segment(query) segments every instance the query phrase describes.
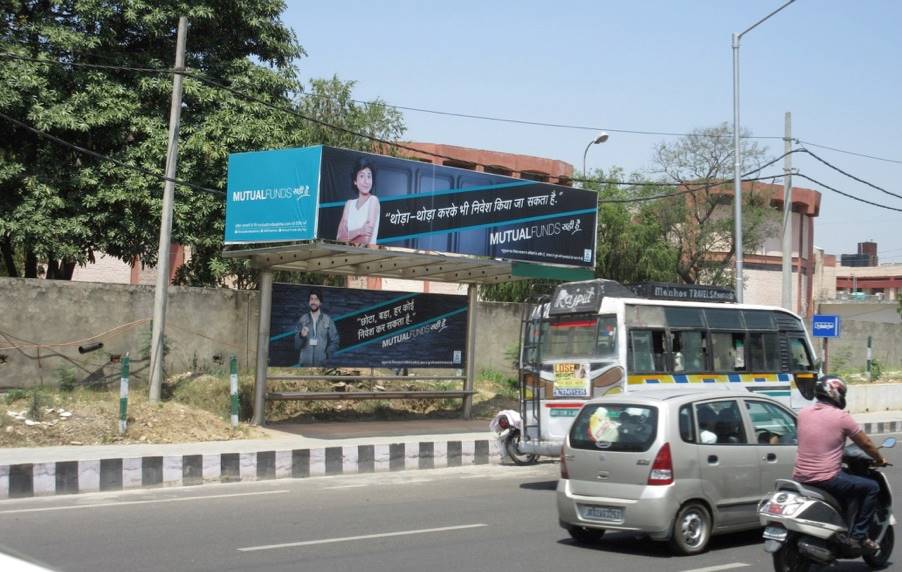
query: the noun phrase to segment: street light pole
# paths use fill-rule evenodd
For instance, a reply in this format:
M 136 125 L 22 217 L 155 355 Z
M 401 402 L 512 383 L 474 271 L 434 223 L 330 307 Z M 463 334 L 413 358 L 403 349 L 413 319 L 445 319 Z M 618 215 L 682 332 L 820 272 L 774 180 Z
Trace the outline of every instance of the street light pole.
M 584 178 L 586 175 L 586 159 L 589 148 L 593 145 L 603 143 L 608 140 L 609 136 L 606 132 L 602 131 L 592 140 L 588 143 L 585 149 L 583 157 L 583 167 L 582 171 Z
M 746 34 L 794 2 L 796 0 L 790 0 L 739 34 L 733 32 L 732 39 L 733 65 L 733 106 L 734 123 L 733 128 L 734 144 L 734 247 L 736 255 L 735 278 L 736 301 L 743 303 L 743 257 L 742 214 L 741 163 L 739 103 L 739 51 L 741 38 Z

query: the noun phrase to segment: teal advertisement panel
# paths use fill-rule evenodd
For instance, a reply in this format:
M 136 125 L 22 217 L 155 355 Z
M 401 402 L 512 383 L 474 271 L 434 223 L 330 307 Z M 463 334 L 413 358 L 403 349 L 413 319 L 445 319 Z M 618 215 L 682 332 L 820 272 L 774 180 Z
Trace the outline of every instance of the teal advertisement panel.
M 315 238 L 317 221 L 319 180 L 322 147 L 311 147 L 235 154 L 229 157 L 228 172 L 225 239 L 226 244 L 307 240 Z

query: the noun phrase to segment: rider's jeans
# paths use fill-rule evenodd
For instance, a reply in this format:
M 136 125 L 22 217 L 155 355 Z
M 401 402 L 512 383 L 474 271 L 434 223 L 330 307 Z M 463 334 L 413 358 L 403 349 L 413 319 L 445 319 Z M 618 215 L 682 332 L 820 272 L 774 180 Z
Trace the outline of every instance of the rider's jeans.
M 856 520 L 850 532 L 851 537 L 857 539 L 863 539 L 868 537 L 868 530 L 876 505 L 880 490 L 879 485 L 872 479 L 849 474 L 841 470 L 833 479 L 816 484 L 814 485 L 825 490 L 838 499 L 862 499 Z

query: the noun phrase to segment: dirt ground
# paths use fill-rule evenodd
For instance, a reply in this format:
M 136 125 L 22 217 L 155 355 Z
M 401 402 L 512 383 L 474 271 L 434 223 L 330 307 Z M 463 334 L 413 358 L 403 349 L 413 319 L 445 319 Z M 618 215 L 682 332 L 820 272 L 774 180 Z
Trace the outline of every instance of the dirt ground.
M 77 391 L 71 393 L 55 392 L 39 393 L 36 405 L 31 394 L 13 400 L 9 394 L 6 399 L 0 399 L 0 447 L 38 447 L 42 446 L 153 443 L 167 443 L 255 438 L 266 438 L 262 432 L 243 423 L 234 431 L 223 416 L 170 400 L 159 405 L 149 403 L 144 395 L 134 394 L 129 399 L 127 432 L 120 436 L 118 432 L 119 401 L 118 393 Z
M 0 397 L 0 448 L 75 445 L 195 442 L 201 441 L 266 438 L 265 433 L 243 421 L 232 431 L 226 416 L 229 401 L 227 376 L 185 373 L 170 377 L 162 388 L 163 402 L 155 405 L 148 402 L 146 385 L 133 385 L 128 404 L 128 427 L 125 435 L 118 434 L 119 394 L 115 388 L 76 388 L 70 392 L 55 388 L 41 388 L 37 390 L 14 390 Z M 411 399 L 376 401 L 279 401 L 268 404 L 266 416 L 270 423 L 290 422 L 297 423 L 403 420 L 459 417 L 461 400 L 427 400 Z M 474 419 L 490 419 L 501 409 L 516 408 L 517 401 L 508 380 L 493 379 L 478 381 L 472 411 Z M 244 421 L 252 416 L 253 377 L 246 373 L 239 378 L 240 416 Z M 340 391 L 333 383 L 311 384 L 307 390 Z M 301 389 L 273 383 L 269 389 Z M 415 390 L 421 387 L 401 384 L 397 389 Z M 357 384 L 355 390 L 374 389 Z

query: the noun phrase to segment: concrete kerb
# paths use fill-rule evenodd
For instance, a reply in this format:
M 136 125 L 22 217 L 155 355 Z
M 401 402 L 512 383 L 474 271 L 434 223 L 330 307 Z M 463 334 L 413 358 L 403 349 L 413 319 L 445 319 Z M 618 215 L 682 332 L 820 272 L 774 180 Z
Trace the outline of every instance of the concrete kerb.
M 226 452 L 215 454 L 152 455 L 139 457 L 123 457 L 32 463 L 0 464 L 0 499 L 13 499 L 30 497 L 164 487 L 191 486 L 213 483 L 315 477 L 347 474 L 388 472 L 486 464 L 499 464 L 502 458 L 495 439 L 452 439 L 363 444 L 350 444 L 313 448 L 287 449 L 272 448 L 250 452 Z
M 270 442 L 191 443 L 178 445 L 135 445 L 88 448 L 87 455 L 61 454 L 58 461 L 49 460 L 39 449 L 29 450 L 30 456 L 20 456 L 16 463 L 0 461 L 0 499 L 7 499 L 162 487 L 195 486 L 212 483 L 315 477 L 348 474 L 389 472 L 502 463 L 502 455 L 496 440 L 484 434 L 384 438 L 358 443 L 341 442 L 334 445 L 291 447 L 298 442 L 274 439 Z M 865 432 L 874 435 L 902 432 L 902 412 L 854 414 Z M 311 444 L 321 445 L 322 440 L 309 440 Z M 6 455 L 0 448 L 0 459 Z

